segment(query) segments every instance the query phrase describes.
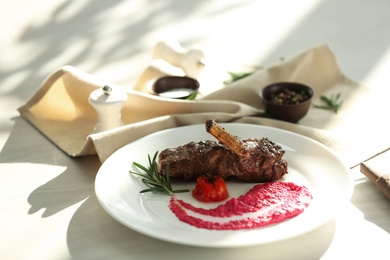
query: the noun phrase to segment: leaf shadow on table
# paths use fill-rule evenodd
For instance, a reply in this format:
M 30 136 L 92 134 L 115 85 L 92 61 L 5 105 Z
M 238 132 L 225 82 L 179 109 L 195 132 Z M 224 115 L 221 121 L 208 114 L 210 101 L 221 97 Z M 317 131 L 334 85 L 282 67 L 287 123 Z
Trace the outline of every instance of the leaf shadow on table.
M 49 217 L 69 207 L 86 199 L 94 193 L 94 181 L 97 172 L 101 164 L 96 156 L 86 156 L 78 158 L 71 158 L 59 149 L 31 125 L 22 118 L 18 117 L 13 119 L 15 123 L 10 135 L 0 154 L 0 163 L 23 163 L 23 165 L 25 174 L 36 174 L 36 180 L 42 180 L 41 185 L 37 187 L 27 186 L 33 189 L 26 199 L 31 206 L 28 210 L 27 214 L 35 214 L 43 209 L 42 217 Z M 25 182 L 21 178 L 20 183 Z
M 365 177 L 363 177 L 355 181 L 359 182 L 354 186 L 354 192 L 351 199 L 351 203 L 355 206 L 364 214 L 364 218 L 368 221 L 372 223 L 389 233 L 390 233 L 390 227 L 389 222 L 387 217 L 378 218 L 378 215 L 383 215 L 383 212 L 390 212 L 390 199 L 382 199 L 385 195 L 380 192 L 372 182 Z
M 81 158 L 75 159 L 76 163 L 71 166 L 73 166 L 70 171 L 69 168 L 56 177 L 33 190 L 28 198 L 28 202 L 31 206 L 28 212 L 29 214 L 33 214 L 44 208 L 46 210 L 42 213 L 42 217 L 49 217 L 79 202 L 84 200 L 94 193 L 94 178 L 98 169 L 96 161 L 97 159 L 90 157 Z M 89 166 L 88 170 L 85 169 Z
M 186 259 L 275 259 L 320 259 L 328 249 L 333 240 L 336 226 L 336 221 L 333 219 L 316 229 L 303 235 L 282 241 L 268 244 L 255 246 L 234 248 L 215 248 L 195 247 L 170 243 L 149 237 L 132 230 L 124 226 L 115 220 L 105 212 L 98 202 L 96 196 L 92 196 L 85 200 L 75 213 L 70 221 L 67 233 L 67 241 L 70 254 L 75 259 L 123 259 L 127 258 L 142 259 L 183 259 L 184 255 Z

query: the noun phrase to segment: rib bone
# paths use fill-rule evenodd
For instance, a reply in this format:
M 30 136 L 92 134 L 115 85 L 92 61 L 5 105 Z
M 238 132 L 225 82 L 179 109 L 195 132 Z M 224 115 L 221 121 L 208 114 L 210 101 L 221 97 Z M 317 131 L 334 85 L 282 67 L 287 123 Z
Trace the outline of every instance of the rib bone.
M 249 157 L 249 151 L 247 146 L 250 145 L 250 144 L 242 139 L 232 135 L 225 130 L 224 128 L 219 125 L 213 120 L 207 120 L 206 123 L 206 131 L 212 135 L 217 139 L 223 144 L 227 146 L 229 149 L 240 157 Z

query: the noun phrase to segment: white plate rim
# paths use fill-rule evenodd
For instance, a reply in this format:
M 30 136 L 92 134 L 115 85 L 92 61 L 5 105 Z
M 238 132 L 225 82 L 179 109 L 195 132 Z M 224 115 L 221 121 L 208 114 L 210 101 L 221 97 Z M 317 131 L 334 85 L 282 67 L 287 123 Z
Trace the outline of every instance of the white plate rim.
M 269 230 L 275 229 L 280 232 L 277 226 L 282 224 L 278 224 L 263 228 L 254 230 L 222 231 L 218 231 L 198 229 L 189 229 L 188 234 L 178 233 L 177 236 L 166 236 L 174 230 L 179 229 L 183 226 L 188 225 L 177 220 L 178 223 L 174 223 L 168 222 L 164 219 L 156 219 L 156 215 L 149 210 L 144 208 L 139 212 L 130 212 L 136 203 L 139 209 L 146 206 L 145 200 L 154 200 L 160 196 L 165 195 L 140 195 L 139 193 L 141 186 L 137 187 L 136 193 L 133 192 L 131 199 L 132 205 L 120 202 L 120 194 L 113 195 L 116 201 L 113 203 L 112 194 L 107 191 L 114 188 L 107 185 L 107 181 L 114 185 L 122 185 L 119 182 L 128 177 L 130 180 L 135 177 L 128 173 L 127 177 L 120 175 L 120 178 L 113 178 L 110 168 L 119 163 L 119 167 L 125 167 L 117 160 L 131 149 L 136 148 L 156 138 L 163 136 L 168 137 L 173 135 L 180 131 L 192 131 L 204 129 L 204 125 L 192 125 L 173 128 L 162 130 L 141 138 L 119 149 L 104 162 L 97 174 L 95 181 L 95 191 L 98 201 L 106 212 L 116 220 L 127 227 L 145 235 L 158 239 L 179 244 L 207 247 L 236 247 L 263 244 L 274 242 L 294 237 L 308 232 L 322 225 L 333 217 L 341 206 L 351 198 L 353 190 L 352 180 L 349 173 L 349 169 L 345 166 L 341 159 L 330 149 L 317 141 L 302 135 L 289 131 L 271 127 L 251 124 L 235 123 L 220 124 L 227 129 L 250 129 L 249 132 L 257 130 L 275 135 L 286 136 L 293 138 L 298 138 L 300 141 L 307 142 L 321 150 L 327 158 L 339 168 L 336 169 L 343 182 L 336 187 L 332 187 L 332 192 L 340 193 L 330 201 L 321 201 L 321 203 L 325 203 L 330 212 L 322 212 L 326 216 L 317 216 L 319 219 L 310 225 L 289 234 L 284 233 L 273 237 Z M 133 214 L 142 214 L 146 219 L 150 217 L 152 222 L 142 221 L 138 218 L 132 219 Z M 167 228 L 153 225 L 155 221 L 165 223 Z M 220 239 L 223 233 L 231 235 L 232 239 Z M 268 238 L 256 239 L 261 232 L 267 234 Z M 151 148 L 149 154 L 152 155 L 156 149 Z M 139 182 L 135 181 L 131 187 L 136 187 Z M 207 236 L 208 239 L 202 241 L 202 236 Z M 132 199 L 137 194 L 139 195 L 137 199 Z M 207 139 L 213 139 L 212 135 Z M 212 237 L 216 237 L 213 243 Z M 146 158 L 147 154 L 141 155 Z M 251 238 L 246 241 L 245 237 Z M 263 135 L 256 137 L 260 139 Z M 126 162 L 127 167 L 130 162 Z M 166 197 L 163 202 L 166 203 Z M 147 225 L 151 223 L 151 227 Z

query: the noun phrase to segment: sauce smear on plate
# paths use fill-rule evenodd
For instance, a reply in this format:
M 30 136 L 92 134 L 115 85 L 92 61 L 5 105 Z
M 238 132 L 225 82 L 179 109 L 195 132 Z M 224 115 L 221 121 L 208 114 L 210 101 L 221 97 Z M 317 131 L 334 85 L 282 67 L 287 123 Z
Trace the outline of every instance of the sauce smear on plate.
M 302 213 L 309 204 L 312 199 L 312 195 L 306 187 L 297 185 L 291 182 L 285 182 L 277 181 L 256 185 L 244 195 L 229 200 L 224 204 L 212 209 L 207 209 L 196 207 L 173 196 L 170 201 L 169 207 L 179 220 L 199 228 L 218 230 L 229 230 L 248 229 L 261 227 L 272 224 L 278 223 L 286 219 L 294 217 Z

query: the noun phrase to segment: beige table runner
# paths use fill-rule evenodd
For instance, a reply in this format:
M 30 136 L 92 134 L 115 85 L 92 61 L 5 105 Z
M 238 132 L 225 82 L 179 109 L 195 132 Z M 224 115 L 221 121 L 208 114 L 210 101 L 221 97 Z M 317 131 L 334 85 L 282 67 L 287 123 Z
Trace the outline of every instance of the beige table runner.
M 367 119 L 372 121 L 372 114 L 361 109 L 361 101 L 374 94 L 366 88 L 345 77 L 338 66 L 335 56 L 327 45 L 321 45 L 308 50 L 277 65 L 261 70 L 246 78 L 235 82 L 196 101 L 164 99 L 134 90 L 128 90 L 128 99 L 122 111 L 122 116 L 125 126 L 96 134 L 92 133 L 97 120 L 97 114 L 87 101 L 92 91 L 106 84 L 112 84 L 69 66 L 61 68 L 50 75 L 37 92 L 25 105 L 19 108 L 20 115 L 28 120 L 49 139 L 70 156 L 79 156 L 97 153 L 102 163 L 112 154 L 121 147 L 139 138 L 160 130 L 192 124 L 202 124 L 208 119 L 213 119 L 219 122 L 239 122 L 278 127 L 308 136 L 332 148 L 342 156 L 348 166 L 353 166 L 390 146 L 390 140 L 379 142 L 373 141 L 366 134 L 366 128 L 360 136 L 357 120 Z M 315 92 L 313 103 L 320 103 L 319 95 L 340 92 L 344 100 L 343 108 L 337 113 L 312 107 L 306 117 L 297 124 L 288 123 L 264 117 L 262 104 L 258 93 L 265 85 L 279 81 L 291 81 L 300 82 L 311 86 Z M 389 129 L 380 129 L 375 137 L 379 138 Z M 360 117 L 356 117 L 356 111 Z

